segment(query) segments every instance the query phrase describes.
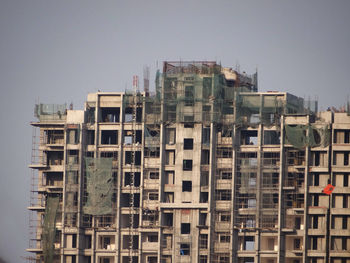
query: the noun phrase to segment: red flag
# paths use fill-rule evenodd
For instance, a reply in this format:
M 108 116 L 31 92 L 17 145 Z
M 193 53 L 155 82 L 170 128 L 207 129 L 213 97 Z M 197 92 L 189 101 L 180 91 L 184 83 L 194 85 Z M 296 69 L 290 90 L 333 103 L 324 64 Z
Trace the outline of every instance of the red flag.
M 322 192 L 328 195 L 330 195 L 334 189 L 336 187 L 332 186 L 334 185 L 328 184 L 323 190 Z

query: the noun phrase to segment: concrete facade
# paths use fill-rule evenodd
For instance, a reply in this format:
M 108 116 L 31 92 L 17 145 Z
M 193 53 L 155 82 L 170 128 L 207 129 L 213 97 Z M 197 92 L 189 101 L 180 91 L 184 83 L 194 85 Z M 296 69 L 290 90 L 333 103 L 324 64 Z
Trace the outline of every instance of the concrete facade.
M 142 262 L 149 263 L 193 262 L 286 263 L 350 263 L 350 190 L 349 185 L 350 163 L 350 117 L 348 113 L 323 112 L 319 113 L 305 108 L 303 100 L 285 92 L 257 92 L 256 75 L 249 76 L 220 66 L 213 62 L 165 62 L 162 73 L 157 74 L 155 95 L 136 92 L 101 92 L 89 94 L 83 110 L 70 110 L 63 106 L 37 105 L 36 110 L 38 121 L 30 124 L 34 127 L 32 169 L 31 231 L 32 237 L 28 251 L 33 252 L 33 262 L 90 263 Z M 330 195 L 324 194 L 323 189 L 330 184 L 336 187 Z M 107 181 L 98 180 L 104 176 Z

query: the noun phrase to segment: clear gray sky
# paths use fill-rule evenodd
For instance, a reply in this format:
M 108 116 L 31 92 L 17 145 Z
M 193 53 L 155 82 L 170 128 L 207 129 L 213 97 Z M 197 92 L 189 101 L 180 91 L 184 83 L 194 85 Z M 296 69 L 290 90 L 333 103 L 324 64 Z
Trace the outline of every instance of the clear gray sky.
M 289 0 L 259 0 L 231 1 L 225 0 L 209 1 L 205 0 L 191 1 L 147 1 L 37 0 L 0 0 L 0 114 L 1 118 L 0 231 L 0 256 L 11 263 L 25 262 L 21 258 L 27 245 L 28 221 L 26 207 L 29 201 L 29 164 L 31 152 L 31 128 L 28 123 L 33 120 L 33 107 L 38 98 L 41 103 L 74 103 L 75 109 L 81 109 L 88 92 L 103 91 L 122 91 L 130 87 L 134 73 L 142 76 L 143 65 L 150 65 L 152 74 L 163 60 L 215 60 L 226 66 L 236 67 L 239 63 L 240 69 L 252 73 L 258 68 L 259 75 L 259 89 L 263 91 L 272 90 L 286 91 L 302 97 L 318 97 L 321 108 L 344 105 L 350 92 L 349 86 L 350 52 L 350 0 Z

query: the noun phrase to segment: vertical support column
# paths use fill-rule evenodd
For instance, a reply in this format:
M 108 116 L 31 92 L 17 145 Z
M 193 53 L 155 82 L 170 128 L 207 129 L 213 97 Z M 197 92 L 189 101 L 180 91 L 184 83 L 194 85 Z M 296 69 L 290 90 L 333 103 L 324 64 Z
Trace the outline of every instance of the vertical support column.
M 63 183 L 62 202 L 62 214 L 61 223 L 62 227 L 61 236 L 61 243 L 60 254 L 62 255 L 60 258 L 61 263 L 64 263 L 64 253 L 65 241 L 64 237 L 65 231 L 65 226 L 64 222 L 65 216 L 65 199 L 66 187 L 67 177 L 66 168 L 67 152 L 66 154 L 67 148 L 67 130 L 65 126 L 64 129 L 64 139 L 63 158 Z M 41 128 L 40 131 L 41 133 Z
M 330 142 L 328 148 L 328 168 L 330 179 L 330 184 L 335 185 L 334 176 L 332 169 L 333 157 L 332 145 L 334 141 L 333 136 L 333 124 L 332 126 L 333 120 L 333 112 L 332 114 L 332 118 L 330 126 Z M 326 240 L 327 252 L 327 263 L 331 263 L 330 256 L 331 244 L 331 240 L 330 229 L 332 225 L 332 219 L 333 221 L 332 214 L 332 210 L 331 212 L 332 206 L 331 195 L 329 195 L 329 206 L 328 210 L 329 218 L 329 222 L 327 226 L 327 234 L 326 238 L 328 238 L 328 240 Z
M 261 202 L 261 198 L 262 192 L 261 194 L 262 174 L 262 165 L 263 157 L 262 159 L 263 129 L 263 108 L 264 104 L 263 100 L 264 98 L 262 94 L 260 94 L 260 106 L 259 113 L 260 123 L 258 129 L 258 138 L 257 143 L 258 141 L 257 158 L 257 180 L 256 201 L 256 226 L 258 230 L 256 233 L 255 238 L 255 242 L 256 258 L 255 262 L 259 263 L 260 261 L 260 250 L 261 228 L 262 228 L 260 223 L 261 217 L 261 208 L 262 204 Z
M 259 123 L 258 132 L 258 138 L 257 143 L 258 141 L 257 156 L 257 178 L 256 187 L 257 185 L 256 194 L 256 227 L 258 230 L 255 235 L 255 242 L 256 258 L 255 262 L 258 263 L 260 262 L 260 255 L 261 239 L 261 230 L 262 228 L 260 223 L 261 217 L 261 208 L 262 204 L 261 202 L 261 198 L 262 192 L 261 194 L 262 174 L 262 163 L 263 159 L 262 157 L 263 129 L 263 125 Z M 262 107 L 260 107 L 260 119 L 261 117 Z M 262 104 L 262 99 L 263 97 L 261 96 L 261 102 Z
M 230 228 L 231 240 L 231 249 L 230 254 L 231 262 L 234 262 L 233 259 L 237 259 L 237 249 L 239 244 L 238 243 L 238 232 L 235 226 L 235 216 L 236 198 L 235 200 L 236 192 L 236 183 L 237 173 L 236 162 L 237 148 L 236 144 L 237 138 L 236 139 L 237 134 L 237 130 L 236 125 L 233 125 L 232 144 L 233 149 L 232 162 L 232 192 L 231 213 L 231 217 L 232 223 Z
M 165 196 L 164 195 L 164 180 L 165 174 L 164 170 L 165 162 L 164 164 L 165 148 L 165 128 L 163 122 L 161 122 L 160 127 L 160 157 L 159 163 L 160 161 L 159 176 L 159 189 L 158 187 L 159 195 L 159 203 L 163 202 Z M 157 263 L 161 263 L 162 247 L 162 227 L 158 228 L 160 229 L 158 233 L 158 258 Z M 162 209 L 160 207 L 158 216 L 159 224 L 161 226 L 163 226 L 164 221 L 163 223 Z M 163 112 L 163 107 L 162 109 L 161 116 Z M 174 244 L 173 247 L 174 249 Z
M 306 263 L 307 261 L 308 242 L 309 241 L 308 230 L 308 226 L 307 228 L 308 222 L 308 214 L 309 194 L 308 190 L 310 183 L 309 173 L 310 167 L 310 147 L 306 145 L 305 152 L 305 161 L 306 167 L 305 165 L 304 194 L 304 223 L 304 231 L 303 235 L 304 237 L 303 258 L 303 262 Z M 311 124 L 310 123 L 310 115 L 308 115 L 307 118 L 307 125 Z M 310 131 L 307 131 L 307 136 L 309 136 L 308 132 Z
M 117 231 L 115 240 L 116 244 L 116 256 L 117 262 L 122 260 L 121 259 L 120 255 L 121 245 L 121 230 L 120 232 L 121 226 L 121 207 L 120 203 L 122 193 L 121 188 L 122 190 L 122 178 L 121 180 L 123 173 L 122 169 L 122 165 L 124 158 L 122 149 L 122 135 L 124 119 L 124 109 L 123 105 L 124 95 L 121 95 L 120 115 L 119 117 L 120 123 L 118 133 L 118 140 L 117 144 L 119 145 L 118 148 L 118 173 L 117 184 L 117 200 L 116 221 Z
M 215 156 L 216 142 L 216 132 L 215 128 L 216 128 L 213 122 L 211 122 L 210 127 L 210 158 L 209 177 L 208 188 L 209 186 L 208 193 L 208 205 L 209 203 L 208 212 L 208 216 L 209 228 L 208 237 L 209 243 L 208 245 L 209 257 L 208 259 L 210 263 L 212 261 L 211 257 L 213 253 L 212 252 L 214 249 L 214 240 L 213 236 L 213 232 L 215 228 L 215 219 L 213 215 L 215 211 L 215 186 L 214 181 L 213 170 L 215 170 L 214 160 Z
M 83 240 L 84 236 L 84 231 L 82 227 L 81 228 L 82 216 L 83 213 L 82 210 L 83 180 L 84 169 L 83 166 L 83 158 L 84 156 L 83 151 L 85 144 L 86 146 L 85 140 L 85 136 L 82 135 L 85 134 L 85 130 L 83 124 L 78 124 L 80 133 L 79 136 L 79 148 L 78 146 L 79 154 L 78 160 L 79 165 L 78 174 L 78 186 L 79 184 L 78 193 L 78 205 L 77 226 L 77 236 L 76 238 L 77 246 L 75 247 L 80 248 L 81 246 L 81 241 Z M 78 253 L 76 257 L 77 259 L 77 263 L 81 263 L 82 254 L 80 250 L 78 250 Z
M 100 141 L 99 130 L 99 120 L 100 102 L 100 95 L 98 92 L 96 95 L 95 115 L 95 121 L 94 125 L 95 131 L 95 143 L 94 158 L 97 158 L 98 154 L 98 146 Z M 91 243 L 92 259 L 92 263 L 97 263 L 97 257 L 95 252 L 96 248 L 97 239 L 96 235 L 96 231 L 95 224 L 96 224 L 95 220 L 95 216 L 93 216 L 92 219 L 92 223 L 93 231 Z
M 284 126 L 285 122 L 284 115 L 281 116 L 280 133 L 281 138 L 280 141 L 280 157 L 279 178 L 279 205 L 278 226 L 278 254 L 277 263 L 283 263 L 285 262 L 284 257 L 285 259 L 285 237 L 283 233 L 282 232 L 282 225 L 283 227 L 286 214 L 285 216 L 284 202 L 283 193 L 283 187 L 285 175 L 285 151 L 284 146 L 285 142 L 284 135 Z

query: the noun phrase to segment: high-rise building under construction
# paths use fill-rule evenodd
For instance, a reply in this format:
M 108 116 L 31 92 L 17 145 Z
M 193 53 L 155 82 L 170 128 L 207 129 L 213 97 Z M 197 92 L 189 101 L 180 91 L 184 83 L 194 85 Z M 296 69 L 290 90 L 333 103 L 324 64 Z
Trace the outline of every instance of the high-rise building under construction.
M 30 246 L 33 262 L 58 263 L 115 263 L 142 262 L 147 263 L 208 262 L 267 263 L 350 263 L 350 190 L 349 185 L 350 163 L 350 120 L 349 111 L 336 112 L 332 110 L 320 112 L 302 99 L 285 92 L 258 92 L 256 75 L 247 75 L 211 62 L 164 62 L 162 73 L 157 72 L 155 94 L 137 91 L 136 79 L 132 92 L 100 92 L 89 94 L 83 110 L 74 110 L 64 105 L 37 104 L 34 111 L 38 121 L 31 123 L 33 130 L 32 182 Z

